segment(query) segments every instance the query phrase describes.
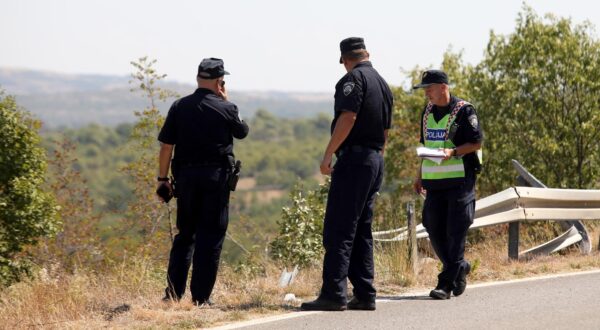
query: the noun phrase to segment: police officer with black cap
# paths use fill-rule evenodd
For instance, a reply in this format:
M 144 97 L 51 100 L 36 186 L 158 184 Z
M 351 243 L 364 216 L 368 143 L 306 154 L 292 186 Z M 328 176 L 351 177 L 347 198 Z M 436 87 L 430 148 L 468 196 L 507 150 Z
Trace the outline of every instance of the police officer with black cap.
M 228 207 L 230 190 L 227 183 L 233 159 L 233 138 L 242 139 L 247 136 L 249 129 L 246 123 L 240 119 L 236 105 L 228 101 L 228 96 L 225 86 L 224 75 L 230 74 L 224 70 L 223 60 L 216 58 L 207 58 L 202 60 L 198 68 L 197 79 L 198 87 L 194 93 L 177 100 L 172 105 L 157 139 L 161 142 L 159 158 L 159 190 L 163 184 L 172 192 L 172 184 L 168 178 L 169 166 L 172 161 L 171 173 L 175 176 L 177 200 L 177 223 L 178 233 L 174 239 L 169 259 L 166 294 L 165 299 L 179 300 L 184 294 L 190 264 L 192 264 L 192 276 L 190 288 L 193 302 L 198 305 L 212 304 L 210 297 L 216 278 L 221 251 L 228 224 Z M 174 149 L 174 158 L 170 160 Z
M 442 271 L 438 276 L 438 284 L 430 293 L 430 297 L 437 299 L 449 299 L 452 294 L 459 297 L 465 290 L 467 276 L 472 268 L 464 258 L 465 245 L 468 228 L 472 224 L 475 210 L 475 188 L 476 176 L 481 168 L 480 151 L 483 139 L 476 111 L 471 104 L 451 94 L 448 85 L 448 78 L 445 72 L 438 70 L 428 70 L 423 73 L 421 83 L 413 87 L 414 89 L 423 88 L 428 101 L 421 117 L 421 143 L 426 147 L 443 150 L 444 156 L 439 164 L 435 159 L 423 159 L 413 186 L 416 193 L 426 195 L 422 216 L 422 222 L 428 233 L 433 248 L 443 265 Z
M 363 39 L 353 37 L 342 40 L 340 44 L 341 54 L 340 63 L 344 64 L 347 74 L 336 84 L 334 111 L 334 117 L 331 127 L 331 137 L 320 166 L 321 173 L 325 175 L 331 174 L 332 178 L 327 203 L 323 235 L 323 242 L 325 249 L 323 272 L 323 282 L 319 297 L 314 301 L 301 304 L 301 310 L 324 310 L 339 311 L 347 309 L 375 310 L 376 291 L 373 285 L 374 274 L 373 247 L 371 228 L 375 198 L 381 186 L 383 175 L 383 152 L 391 123 L 393 99 L 389 86 L 372 66 Z M 354 298 L 347 303 L 347 277 L 352 282 Z M 338 158 L 332 169 L 332 160 L 334 152 Z

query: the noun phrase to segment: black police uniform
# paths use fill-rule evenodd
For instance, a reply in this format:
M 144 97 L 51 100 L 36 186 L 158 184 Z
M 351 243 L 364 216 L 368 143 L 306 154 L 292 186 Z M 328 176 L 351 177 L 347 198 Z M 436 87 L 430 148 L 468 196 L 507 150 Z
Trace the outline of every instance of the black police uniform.
M 465 171 L 465 178 L 464 183 L 446 184 L 437 184 L 431 180 L 423 180 L 423 187 L 427 192 L 422 215 L 422 222 L 428 233 L 432 246 L 444 266 L 438 277 L 438 288 L 449 291 L 456 287 L 456 281 L 460 273 L 465 271 L 469 266 L 464 257 L 465 244 L 468 228 L 472 224 L 475 210 L 475 186 L 477 173 L 481 168 L 475 152 L 463 156 Z M 459 146 L 466 143 L 477 143 L 483 141 L 483 134 L 480 128 L 476 112 L 473 106 L 466 103 L 459 111 L 456 116 L 455 122 L 459 126 L 451 139 L 455 146 Z M 435 121 L 439 121 L 450 112 L 461 99 L 452 95 L 449 105 L 445 107 L 432 106 L 432 111 Z M 423 118 L 425 110 L 421 116 L 421 135 L 420 142 L 424 144 L 423 129 Z
M 385 143 L 384 131 L 391 127 L 393 97 L 388 85 L 368 60 L 358 64 L 337 83 L 335 95 L 335 114 L 331 127 L 332 132 L 340 115 L 344 111 L 356 112 L 356 118 L 353 128 L 338 150 L 328 197 L 324 225 L 323 242 L 325 249 L 322 290 L 319 298 L 346 305 L 347 287 L 346 278 L 349 278 L 354 288 L 354 296 L 361 301 L 374 302 L 376 293 L 373 283 L 374 276 L 373 245 L 371 228 L 375 198 L 383 180 L 383 157 L 381 153 Z
M 175 176 L 177 195 L 177 227 L 179 232 L 175 237 L 171 251 L 168 269 L 168 284 L 165 295 L 174 299 L 180 299 L 184 293 L 190 264 L 193 263 L 190 291 L 194 302 L 201 303 L 208 301 L 215 283 L 222 246 L 228 224 L 229 189 L 227 180 L 231 166 L 229 157 L 233 157 L 233 137 L 241 139 L 247 136 L 249 130 L 247 124 L 240 119 L 236 105 L 224 100 L 208 89 L 198 88 L 195 92 L 174 102 L 170 109 L 163 127 L 160 132 L 158 141 L 176 146 L 172 163 L 172 172 Z

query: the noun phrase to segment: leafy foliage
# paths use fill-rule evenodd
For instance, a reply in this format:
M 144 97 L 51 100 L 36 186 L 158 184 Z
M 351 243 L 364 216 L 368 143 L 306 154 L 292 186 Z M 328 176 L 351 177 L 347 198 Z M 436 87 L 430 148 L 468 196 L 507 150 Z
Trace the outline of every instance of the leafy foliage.
M 322 239 L 323 221 L 325 213 L 325 209 L 326 199 L 330 181 L 328 180 L 325 184 L 320 185 L 318 189 L 303 193 L 301 184 L 296 185 L 290 193 L 291 206 L 287 206 L 282 209 L 282 219 L 278 221 L 279 229 L 279 236 L 270 244 L 271 248 L 270 253 L 273 258 L 291 266 L 296 265 L 303 267 L 314 264 L 320 260 L 323 252 Z
M 47 186 L 56 198 L 57 203 L 60 207 L 59 214 L 63 224 L 62 228 L 55 237 L 44 237 L 37 246 L 28 250 L 35 258 L 35 263 L 42 265 L 56 265 L 70 271 L 87 267 L 91 268 L 98 265 L 100 261 L 104 260 L 104 248 L 102 244 L 99 225 L 102 215 L 94 212 L 94 202 L 89 193 L 87 182 L 76 168 L 75 145 L 72 141 L 66 139 L 54 142 L 55 149 L 48 159 L 49 164 Z
M 53 196 L 42 188 L 46 171 L 46 159 L 44 150 L 40 145 L 40 138 L 37 131 L 41 124 L 32 118 L 24 111 L 18 107 L 13 98 L 0 92 L 0 285 L 6 285 L 18 280 L 22 273 L 29 271 L 29 266 L 24 256 L 19 255 L 26 246 L 36 244 L 40 237 L 56 233 L 60 227 L 60 222 L 57 216 L 57 207 Z
M 472 92 L 480 106 L 480 113 L 484 120 L 487 137 L 485 145 L 487 153 L 494 156 L 484 158 L 485 173 L 483 183 L 487 191 L 498 191 L 513 181 L 513 172 L 509 160 L 513 158 L 520 161 L 550 187 L 575 188 L 588 188 L 596 186 L 600 153 L 598 141 L 600 132 L 597 128 L 600 124 L 600 43 L 593 38 L 592 28 L 589 24 L 573 25 L 570 20 L 549 15 L 541 19 L 530 8 L 526 7 L 519 15 L 515 32 L 506 36 L 491 34 L 484 60 L 479 64 L 473 77 Z

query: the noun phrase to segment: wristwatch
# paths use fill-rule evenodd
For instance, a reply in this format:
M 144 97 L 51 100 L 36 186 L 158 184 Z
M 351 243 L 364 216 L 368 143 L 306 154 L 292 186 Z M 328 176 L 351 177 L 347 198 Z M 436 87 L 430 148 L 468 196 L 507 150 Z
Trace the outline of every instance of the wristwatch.
M 457 149 L 455 148 L 452 149 L 452 154 L 451 155 L 455 157 L 457 156 Z
M 165 182 L 169 181 L 169 178 L 167 177 L 162 177 L 158 176 L 157 179 L 158 182 Z

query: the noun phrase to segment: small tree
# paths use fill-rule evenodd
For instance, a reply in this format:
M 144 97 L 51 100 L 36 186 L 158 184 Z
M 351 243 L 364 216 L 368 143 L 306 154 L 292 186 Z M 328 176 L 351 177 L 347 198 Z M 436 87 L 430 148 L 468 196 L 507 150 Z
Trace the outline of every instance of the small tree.
M 134 126 L 129 147 L 137 158 L 122 169 L 132 180 L 134 185 L 133 198 L 129 204 L 126 217 L 121 227 L 129 237 L 121 241 L 121 245 L 135 249 L 141 247 L 144 253 L 156 256 L 164 254 L 168 239 L 169 227 L 165 220 L 167 213 L 163 205 L 159 203 L 155 194 L 159 144 L 157 138 L 165 119 L 160 113 L 157 107 L 159 101 L 164 102 L 169 98 L 178 96 L 175 92 L 157 86 L 158 82 L 166 77 L 166 75 L 157 73 L 154 67 L 156 60 L 149 60 L 146 56 L 130 63 L 135 69 L 130 83 L 136 86 L 130 90 L 134 92 L 140 92 L 148 101 L 148 106 L 142 111 L 133 112 L 138 119 Z
M 99 223 L 102 216 L 94 213 L 94 203 L 89 193 L 87 182 L 76 168 L 77 160 L 74 155 L 76 147 L 74 143 L 65 136 L 59 141 L 52 141 L 55 147 L 48 160 L 48 171 L 49 175 L 48 187 L 53 193 L 60 208 L 59 214 L 63 224 L 62 229 L 55 237 L 43 238 L 38 245 L 30 250 L 37 264 L 57 263 L 67 269 L 73 271 L 81 266 L 92 266 L 103 259 L 103 247 L 100 238 Z
M 279 229 L 279 236 L 270 244 L 271 248 L 270 253 L 273 259 L 281 261 L 290 266 L 296 265 L 303 267 L 316 263 L 321 260 L 323 252 L 322 240 L 323 224 L 327 194 L 330 182 L 328 179 L 324 184 L 320 185 L 318 189 L 304 193 L 301 184 L 297 184 L 290 193 L 291 206 L 287 206 L 282 209 L 282 219 L 278 221 Z
M 40 145 L 40 138 L 38 132 L 40 122 L 32 119 L 28 113 L 18 107 L 14 99 L 0 91 L 0 285 L 7 285 L 19 279 L 22 274 L 30 269 L 26 258 L 20 255 L 26 246 L 36 244 L 40 237 L 56 233 L 61 226 L 57 214 L 57 208 L 53 196 L 43 189 L 44 178 L 46 171 L 46 162 L 45 151 Z

